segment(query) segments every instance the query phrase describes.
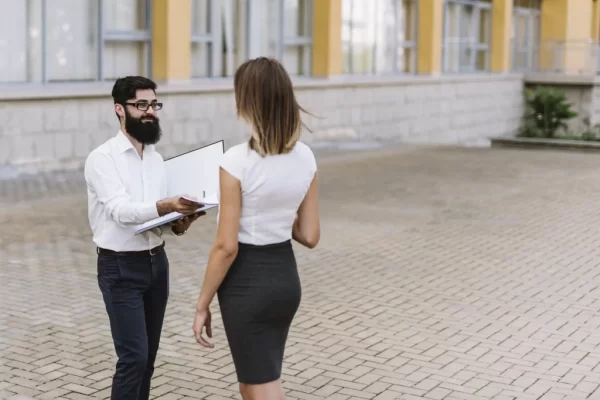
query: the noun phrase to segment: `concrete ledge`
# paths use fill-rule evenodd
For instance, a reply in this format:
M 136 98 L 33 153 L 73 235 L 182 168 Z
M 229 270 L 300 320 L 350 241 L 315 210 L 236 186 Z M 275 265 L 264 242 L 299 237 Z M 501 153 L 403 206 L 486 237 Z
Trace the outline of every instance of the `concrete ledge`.
M 481 74 L 465 74 L 434 76 L 402 75 L 383 75 L 379 76 L 361 75 L 345 75 L 326 78 L 298 77 L 292 77 L 293 84 L 296 89 L 367 87 L 437 85 L 451 83 L 468 83 L 510 81 L 523 81 L 523 74 L 501 74 L 483 73 Z M 113 82 L 98 82 L 96 83 L 65 83 L 0 85 L 0 101 L 5 101 L 53 99 L 69 99 L 110 97 Z M 185 81 L 157 82 L 160 95 L 169 94 L 234 92 L 233 78 L 208 78 Z
M 600 152 L 600 142 L 572 140 L 556 139 L 519 138 L 511 138 L 500 137 L 496 138 L 491 138 L 491 144 L 492 148 L 511 148 L 557 150 L 570 150 L 583 151 Z
M 590 74 L 574 75 L 570 75 L 558 73 L 529 73 L 524 76 L 525 83 L 530 84 L 550 84 L 565 86 L 595 86 L 600 85 L 600 80 L 598 76 Z

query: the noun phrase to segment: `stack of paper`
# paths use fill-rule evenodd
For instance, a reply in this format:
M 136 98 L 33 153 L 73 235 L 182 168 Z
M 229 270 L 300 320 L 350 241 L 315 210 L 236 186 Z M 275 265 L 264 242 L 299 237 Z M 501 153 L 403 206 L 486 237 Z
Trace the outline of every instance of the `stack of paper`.
M 136 230 L 136 234 L 139 234 L 163 225 L 170 223 L 186 216 L 186 215 L 177 212 L 173 212 L 160 217 L 147 222 L 138 226 Z M 195 200 L 203 204 L 196 210 L 196 212 L 204 211 L 218 206 L 218 200 L 215 195 L 203 199 Z
M 194 196 L 193 201 L 197 201 L 200 205 L 196 212 L 207 210 L 218 206 L 217 194 L 219 187 L 219 172 L 221 160 L 224 153 L 224 142 L 220 141 L 165 160 L 167 175 L 168 197 L 178 196 L 185 197 L 187 195 Z M 184 217 L 182 213 L 173 212 L 147 222 L 136 227 L 136 235 Z

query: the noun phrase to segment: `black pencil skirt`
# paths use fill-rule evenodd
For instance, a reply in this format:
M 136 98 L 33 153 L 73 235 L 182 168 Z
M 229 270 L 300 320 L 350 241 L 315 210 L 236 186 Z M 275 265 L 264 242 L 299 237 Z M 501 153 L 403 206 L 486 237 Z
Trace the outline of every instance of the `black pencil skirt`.
M 285 347 L 290 326 L 301 301 L 301 286 L 291 240 L 286 242 L 261 246 L 239 243 L 238 254 L 220 287 L 217 294 L 225 331 L 237 373 L 238 381 L 245 384 L 263 384 L 280 379 Z

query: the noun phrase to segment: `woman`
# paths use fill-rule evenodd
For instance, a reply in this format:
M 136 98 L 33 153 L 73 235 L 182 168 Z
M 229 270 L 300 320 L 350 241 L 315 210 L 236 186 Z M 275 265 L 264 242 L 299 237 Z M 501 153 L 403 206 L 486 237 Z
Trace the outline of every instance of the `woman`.
M 252 133 L 249 141 L 230 148 L 224 155 L 220 171 L 220 202 L 217 237 L 210 254 L 204 282 L 197 304 L 193 328 L 197 341 L 203 346 L 214 347 L 202 337 L 203 327 L 212 338 L 209 304 L 217 293 L 226 335 L 235 365 L 241 394 L 244 400 L 280 400 L 285 398 L 280 380 L 284 351 L 290 325 L 298 308 L 301 297 L 301 288 L 291 238 L 309 248 L 314 248 L 321 237 L 318 210 L 318 182 L 314 155 L 306 145 L 298 141 L 302 127 L 299 111 L 304 111 L 297 103 L 290 78 L 281 64 L 275 60 L 262 57 L 245 62 L 236 72 L 234 82 L 237 114 L 249 127 Z

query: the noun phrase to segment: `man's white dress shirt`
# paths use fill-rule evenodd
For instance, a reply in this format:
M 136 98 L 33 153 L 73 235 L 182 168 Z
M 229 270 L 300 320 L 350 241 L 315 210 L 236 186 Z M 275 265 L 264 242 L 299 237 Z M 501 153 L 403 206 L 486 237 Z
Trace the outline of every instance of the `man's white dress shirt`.
M 93 235 L 93 241 L 98 247 L 115 251 L 139 251 L 151 249 L 162 244 L 161 234 L 171 232 L 169 227 L 136 235 L 135 230 L 137 225 L 159 217 L 156 202 L 167 197 L 166 171 L 163 158 L 152 145 L 144 146 L 143 158 L 140 157 L 132 143 L 120 130 L 118 134 L 91 152 L 86 161 L 84 175 L 87 183 L 88 201 L 88 216 Z

